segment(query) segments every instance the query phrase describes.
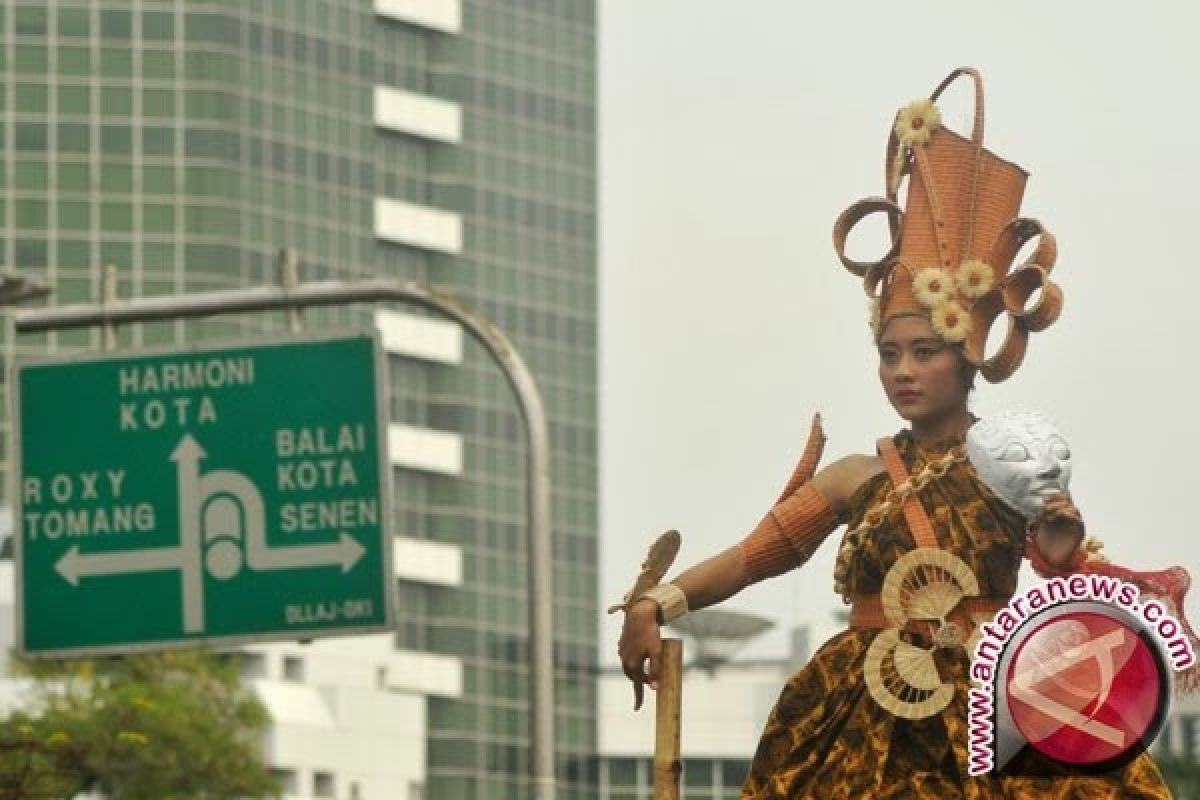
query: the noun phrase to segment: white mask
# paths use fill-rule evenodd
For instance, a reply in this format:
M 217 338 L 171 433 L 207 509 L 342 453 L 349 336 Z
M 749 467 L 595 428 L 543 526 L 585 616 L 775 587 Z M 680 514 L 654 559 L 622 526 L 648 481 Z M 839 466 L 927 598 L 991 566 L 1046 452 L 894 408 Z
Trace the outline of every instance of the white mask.
M 966 452 L 980 479 L 1005 503 L 1028 519 L 1033 519 L 1042 513 L 1044 495 L 1067 492 L 1071 475 L 1071 454 L 1066 441 L 1052 421 L 1040 412 L 1021 410 L 1004 412 L 977 422 L 969 430 L 966 437 Z

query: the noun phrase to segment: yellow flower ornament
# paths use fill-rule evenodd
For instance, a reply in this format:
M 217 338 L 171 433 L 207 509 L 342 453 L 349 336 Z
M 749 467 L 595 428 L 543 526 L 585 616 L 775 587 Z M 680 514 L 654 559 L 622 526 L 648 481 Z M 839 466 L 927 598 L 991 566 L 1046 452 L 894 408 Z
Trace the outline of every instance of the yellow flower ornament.
M 986 262 L 976 259 L 970 259 L 962 263 L 957 271 L 956 276 L 959 291 L 966 297 L 970 299 L 975 299 L 985 294 L 993 287 L 993 272 L 991 268 Z
M 933 132 L 941 126 L 941 116 L 935 104 L 929 100 L 919 100 L 910 104 L 899 111 L 895 123 L 895 133 L 902 144 L 909 147 L 927 144 Z
M 897 113 L 894 130 L 900 145 L 897 149 L 891 166 L 888 180 L 890 191 L 898 191 L 899 185 L 907 165 L 909 152 L 917 145 L 926 146 L 932 135 L 941 125 L 941 117 L 939 111 L 931 100 L 920 100 L 909 104 Z
M 955 301 L 949 301 L 934 308 L 931 315 L 931 324 L 935 332 L 946 341 L 953 344 L 963 342 L 971 331 L 970 318 L 967 312 Z
M 913 280 L 913 292 L 919 302 L 927 308 L 932 309 L 944 303 L 954 300 L 956 288 L 955 278 L 948 272 L 938 267 L 926 267 L 917 272 Z

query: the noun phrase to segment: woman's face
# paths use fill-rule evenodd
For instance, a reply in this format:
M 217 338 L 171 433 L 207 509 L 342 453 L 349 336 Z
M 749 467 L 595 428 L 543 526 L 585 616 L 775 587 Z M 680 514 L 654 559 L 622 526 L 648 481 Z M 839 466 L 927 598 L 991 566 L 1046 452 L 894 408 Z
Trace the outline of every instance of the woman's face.
M 963 379 L 961 357 L 956 349 L 945 343 L 933 330 L 928 320 L 918 316 L 902 316 L 894 319 L 888 323 L 878 344 L 879 357 L 879 375 L 889 401 L 901 417 L 911 422 L 936 420 L 965 410 L 968 391 Z

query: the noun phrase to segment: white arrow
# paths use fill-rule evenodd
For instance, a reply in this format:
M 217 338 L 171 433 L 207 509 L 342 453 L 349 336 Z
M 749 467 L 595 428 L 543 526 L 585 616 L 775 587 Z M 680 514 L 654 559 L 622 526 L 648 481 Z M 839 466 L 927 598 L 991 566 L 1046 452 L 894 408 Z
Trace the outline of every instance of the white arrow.
M 269 570 L 340 565 L 343 573 L 350 571 L 366 551 L 357 540 L 347 533 L 342 532 L 337 542 L 317 545 L 298 545 L 268 548 L 263 549 L 256 554 L 254 568 L 261 570 Z
M 190 433 L 186 433 L 169 457 L 170 460 L 177 462 L 181 468 L 188 467 L 194 471 L 199 460 L 206 457 L 207 453 Z
M 218 494 L 224 494 L 237 498 L 243 510 L 247 565 L 257 571 L 340 565 L 344 574 L 352 569 L 364 553 L 364 548 L 348 533 L 341 533 L 337 542 L 327 544 L 270 546 L 266 540 L 266 520 L 263 500 L 257 488 L 242 474 L 227 470 L 218 470 L 204 474 L 199 480 L 199 497 L 206 498 Z
M 201 499 L 198 495 L 199 482 L 199 463 L 207 454 L 190 433 L 185 434 L 169 458 L 177 465 L 179 509 L 180 546 L 185 558 L 181 571 L 184 630 L 190 633 L 203 632 L 205 625 L 204 592 L 201 564 L 201 532 L 199 526 L 199 513 Z
M 178 547 L 150 549 L 151 550 L 96 553 L 84 555 L 79 553 L 79 547 L 75 544 L 56 563 L 55 567 L 62 577 L 74 586 L 78 586 L 80 577 L 103 575 L 124 574 L 182 568 L 183 562 L 182 550 Z

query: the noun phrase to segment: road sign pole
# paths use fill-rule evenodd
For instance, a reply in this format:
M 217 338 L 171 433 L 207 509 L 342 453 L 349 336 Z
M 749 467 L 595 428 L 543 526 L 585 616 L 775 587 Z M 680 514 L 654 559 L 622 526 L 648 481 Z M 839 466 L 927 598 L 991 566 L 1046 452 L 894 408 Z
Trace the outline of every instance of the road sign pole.
M 415 304 L 442 313 L 460 323 L 492 356 L 503 371 L 516 396 L 527 433 L 527 481 L 530 576 L 529 622 L 532 664 L 530 672 L 532 771 L 535 800 L 553 800 L 555 796 L 552 541 L 550 509 L 548 429 L 542 399 L 531 372 L 506 335 L 486 319 L 448 293 L 414 282 L 375 280 L 353 283 L 332 281 L 298 284 L 293 287 L 263 287 L 148 298 L 17 311 L 13 316 L 16 333 L 24 333 L 171 320 L 261 311 L 288 310 L 293 324 L 302 308 L 388 301 Z
M 277 260 L 279 285 L 285 290 L 295 289 L 299 283 L 299 265 L 297 252 L 292 248 L 286 247 L 279 252 Z M 296 307 L 292 307 L 287 310 L 289 331 L 294 334 L 300 333 L 302 325 L 302 315 L 300 309 Z
M 102 305 L 106 307 L 114 305 L 118 302 L 118 277 L 116 265 L 106 265 L 102 273 L 100 291 Z M 109 323 L 104 326 L 103 335 L 103 348 L 107 351 L 117 350 L 118 341 L 116 324 Z

